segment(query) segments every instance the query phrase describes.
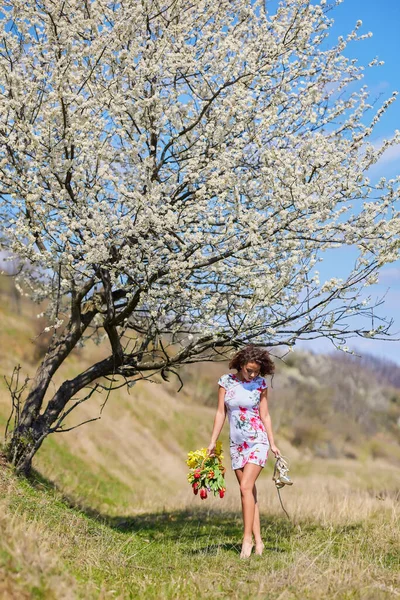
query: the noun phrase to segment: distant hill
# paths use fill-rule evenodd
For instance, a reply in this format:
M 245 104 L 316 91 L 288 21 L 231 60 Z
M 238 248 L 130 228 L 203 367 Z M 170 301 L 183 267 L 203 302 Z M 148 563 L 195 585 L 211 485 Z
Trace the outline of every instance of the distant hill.
M 316 354 L 304 352 L 295 352 L 288 357 L 284 364 L 279 362 L 275 381 L 278 421 L 294 445 L 307 447 L 320 456 L 333 457 L 343 455 L 358 457 L 370 454 L 374 456 L 383 456 L 397 464 L 400 460 L 400 389 L 396 385 L 396 371 L 391 372 L 393 365 L 369 356 L 361 359 L 340 353 L 334 354 Z
M 337 352 L 330 355 L 335 362 L 341 364 L 347 364 L 349 362 L 355 366 L 361 366 L 366 373 L 372 374 L 378 383 L 385 386 L 391 386 L 400 390 L 400 366 L 396 363 L 385 358 L 378 357 L 369 353 L 365 353 L 361 356 L 350 355 Z

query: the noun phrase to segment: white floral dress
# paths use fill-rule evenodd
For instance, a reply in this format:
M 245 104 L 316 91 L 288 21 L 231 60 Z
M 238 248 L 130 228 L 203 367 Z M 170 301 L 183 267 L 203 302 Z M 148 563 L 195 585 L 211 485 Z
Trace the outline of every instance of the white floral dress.
M 242 468 L 249 462 L 264 467 L 269 449 L 269 440 L 264 425 L 261 420 L 259 410 L 261 392 L 268 387 L 265 380 L 261 375 L 249 382 L 241 381 L 235 374 L 226 374 L 219 379 L 218 384 L 226 390 L 225 401 L 230 428 L 230 451 L 233 470 Z

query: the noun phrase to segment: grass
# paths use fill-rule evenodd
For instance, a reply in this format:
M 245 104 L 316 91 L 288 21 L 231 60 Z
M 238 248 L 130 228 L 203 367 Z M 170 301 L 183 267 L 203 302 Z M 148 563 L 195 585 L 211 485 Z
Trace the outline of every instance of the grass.
M 222 366 L 208 365 L 185 374 L 189 383 L 179 395 L 173 382 L 167 385 L 136 384 L 129 395 L 123 391 L 115 392 L 98 422 L 65 434 L 47 437 L 34 462 L 36 469 L 31 480 L 19 479 L 0 461 L 0 600 L 119 599 L 195 600 L 208 598 L 282 600 L 379 600 L 400 597 L 399 468 L 381 449 L 389 448 L 385 438 L 367 441 L 355 460 L 315 458 L 309 449 L 292 447 L 283 428 L 277 432 L 282 453 L 290 457 L 295 486 L 281 491 L 291 522 L 283 516 L 271 478 L 273 463 L 269 460 L 257 484 L 266 550 L 263 557 L 242 561 L 238 560 L 242 530 L 239 496 L 234 476 L 228 468 L 226 498 L 203 501 L 192 495 L 186 481 L 185 452 L 208 443 L 215 408 L 208 406 Z M 6 314 L 0 332 L 3 338 L 2 372 L 10 374 L 13 365 L 21 362 L 26 373 L 33 374 L 35 364 L 31 363 L 33 327 L 27 309 L 20 319 Z M 91 346 L 79 355 L 72 356 L 55 385 L 91 363 L 89 359 L 105 350 Z M 101 399 L 93 396 L 91 403 L 81 405 L 67 424 L 71 425 L 98 415 Z M 3 432 L 10 403 L 4 380 L 0 380 L 0 427 Z M 221 438 L 227 451 L 227 429 Z
M 321 460 L 283 444 L 282 451 L 292 458 L 293 488 L 283 490 L 283 499 L 292 521 L 285 520 L 271 481 L 272 460 L 268 463 L 258 483 L 263 534 L 267 549 L 263 557 L 240 562 L 241 521 L 239 496 L 232 472 L 227 472 L 227 498 L 201 501 L 191 495 L 185 478 L 184 451 L 180 443 L 198 445 L 195 435 L 205 436 L 211 413 L 208 407 L 176 408 L 177 400 L 162 396 L 160 391 L 160 403 L 154 408 L 155 416 L 151 422 L 139 424 L 128 416 L 134 411 L 143 416 L 149 394 L 137 395 L 130 410 L 125 397 L 110 403 L 101 421 L 91 426 L 46 439 L 35 463 L 39 470 L 31 481 L 16 478 L 10 470 L 0 468 L 0 599 L 130 599 L 169 600 L 214 598 L 279 600 L 390 599 L 400 596 L 399 480 L 397 467 L 381 461 Z M 171 429 L 181 432 L 193 414 L 199 429 L 188 429 L 193 439 L 171 440 L 161 414 L 167 411 Z M 140 445 L 132 445 L 145 429 Z M 125 430 L 119 423 L 121 409 Z
M 240 562 L 241 521 L 239 497 L 232 473 L 227 474 L 228 492 L 224 500 L 212 499 L 202 502 L 191 495 L 185 479 L 184 452 L 179 446 L 175 463 L 176 444 L 163 432 L 164 445 L 155 446 L 146 465 L 135 446 L 123 446 L 132 428 L 126 412 L 124 418 L 129 426 L 123 433 L 117 428 L 118 446 L 112 434 L 122 405 L 115 402 L 95 426 L 46 439 L 35 463 L 39 469 L 31 481 L 16 478 L 11 471 L 0 467 L 0 598 L 87 599 L 105 598 L 162 600 L 215 598 L 276 600 L 391 599 L 400 595 L 400 558 L 398 468 L 380 461 L 323 460 L 314 458 L 284 445 L 281 450 L 292 458 L 293 488 L 283 490 L 284 503 L 292 518 L 291 522 L 286 520 L 280 508 L 271 480 L 272 460 L 268 464 L 258 483 L 263 534 L 267 549 L 263 557 Z M 175 428 L 185 427 L 186 412 L 176 410 L 166 396 L 156 411 L 168 411 Z M 197 406 L 199 429 L 205 429 L 210 409 Z M 141 413 L 149 397 L 137 396 L 134 408 Z M 157 416 L 148 426 L 154 427 L 154 445 L 161 424 Z M 135 461 L 128 478 L 125 452 Z M 132 437 L 141 435 L 138 428 Z
M 41 452 L 41 466 L 45 467 L 45 471 L 53 475 L 55 488 L 66 490 L 74 495 L 75 501 L 84 503 L 90 500 L 92 508 L 100 510 L 112 510 L 112 507 L 117 506 L 121 509 L 131 505 L 132 489 L 110 473 L 104 466 L 91 464 L 90 460 L 86 461 L 74 455 L 66 445 L 61 445 L 55 438 L 50 436 L 46 441 L 46 445 Z M 42 476 L 41 481 L 50 481 Z
M 358 502 L 343 515 L 314 518 L 298 515 L 290 522 L 279 513 L 263 513 L 262 526 L 266 548 L 263 557 L 240 562 L 241 515 L 237 510 L 224 509 L 224 504 L 206 501 L 200 504 L 197 498 L 188 505 L 173 510 L 145 512 L 109 516 L 74 502 L 50 482 L 36 474 L 31 481 L 15 478 L 10 471 L 2 469 L 0 486 L 1 504 L 0 573 L 16 598 L 108 598 L 133 599 L 256 598 L 313 600 L 317 598 L 368 599 L 392 598 L 400 594 L 400 550 L 398 506 L 392 500 L 384 503 L 370 501 L 367 514 L 363 512 L 357 517 Z M 308 502 L 320 502 L 308 494 Z M 368 504 L 366 497 L 357 500 Z

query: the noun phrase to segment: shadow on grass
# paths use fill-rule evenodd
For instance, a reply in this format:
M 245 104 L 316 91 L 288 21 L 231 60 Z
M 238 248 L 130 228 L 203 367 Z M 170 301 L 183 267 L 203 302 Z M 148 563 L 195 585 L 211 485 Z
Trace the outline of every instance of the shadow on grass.
M 113 516 L 105 515 L 87 506 L 83 505 L 64 493 L 54 482 L 46 478 L 38 471 L 33 469 L 29 481 L 30 485 L 39 491 L 52 492 L 69 508 L 78 512 L 119 532 L 129 534 L 135 534 L 146 542 L 169 541 L 177 543 L 186 548 L 186 552 L 195 555 L 211 555 L 224 551 L 236 553 L 240 552 L 240 543 L 243 532 L 241 512 L 226 512 L 219 510 L 214 510 L 202 505 L 189 510 L 177 510 L 154 512 L 131 516 Z M 293 534 L 294 525 L 283 518 L 262 515 L 261 522 L 266 550 L 279 553 L 287 551 L 289 541 Z M 196 540 L 196 548 L 192 547 Z M 214 543 L 217 539 L 221 543 Z
M 218 554 L 221 550 L 233 552 L 236 554 L 240 554 L 241 548 L 241 543 L 221 543 L 219 544 L 213 544 L 205 546 L 201 548 L 192 549 L 188 553 L 192 555 L 214 555 Z M 285 548 L 274 546 L 264 545 L 264 552 L 272 552 L 283 553 L 287 551 Z
M 216 555 L 222 550 L 235 553 L 236 554 L 240 553 L 240 544 L 224 543 L 219 544 L 212 544 L 199 548 L 189 550 L 188 554 L 195 556 L 208 555 Z

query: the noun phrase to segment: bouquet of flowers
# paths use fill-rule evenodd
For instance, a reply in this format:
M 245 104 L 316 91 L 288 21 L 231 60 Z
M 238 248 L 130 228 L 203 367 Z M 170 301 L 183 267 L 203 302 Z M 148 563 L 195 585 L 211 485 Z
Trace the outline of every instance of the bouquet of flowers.
M 222 443 L 217 441 L 215 452 L 212 456 L 208 455 L 206 448 L 189 452 L 188 455 L 187 464 L 190 468 L 188 475 L 188 480 L 192 487 L 195 496 L 200 492 L 200 497 L 202 500 L 207 498 L 209 492 L 213 492 L 215 497 L 218 493 L 221 499 L 225 494 L 225 482 L 224 477 L 225 469 L 222 464 L 223 457 L 222 452 Z

